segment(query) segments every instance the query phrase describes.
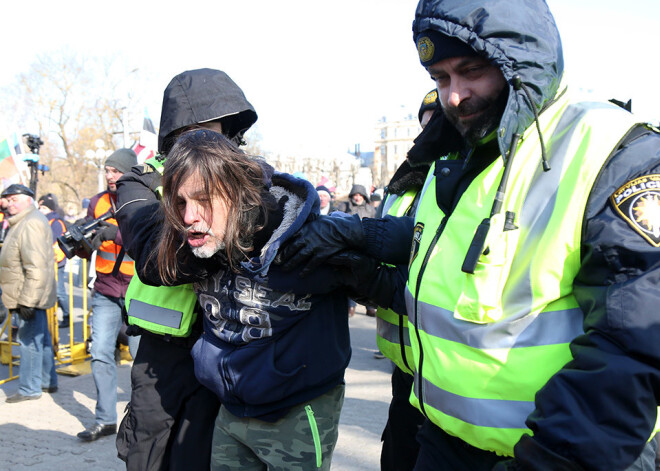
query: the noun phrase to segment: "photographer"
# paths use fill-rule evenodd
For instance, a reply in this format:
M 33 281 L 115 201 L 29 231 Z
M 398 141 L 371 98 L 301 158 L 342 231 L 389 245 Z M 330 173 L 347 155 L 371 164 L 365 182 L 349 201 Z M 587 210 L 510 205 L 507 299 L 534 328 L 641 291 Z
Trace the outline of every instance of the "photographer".
M 0 256 L 0 284 L 2 288 L 2 299 L 7 308 L 18 315 L 18 338 L 20 346 L 20 368 L 18 392 L 6 399 L 7 403 L 14 403 L 41 398 L 42 391 L 51 393 L 57 391 L 57 376 L 55 370 L 51 339 L 47 324 L 46 310 L 55 305 L 56 299 L 55 273 L 53 268 L 54 260 L 51 231 L 45 216 L 38 211 L 34 205 L 34 192 L 23 185 L 12 184 L 2 192 L 2 198 L 7 200 L 8 221 L 11 229 L 7 234 Z
M 100 222 L 91 240 L 92 249 L 97 250 L 95 266 L 96 272 L 92 302 L 93 319 L 91 355 L 92 355 L 91 367 L 97 391 L 96 419 L 94 424 L 76 435 L 83 441 L 94 441 L 102 436 L 116 434 L 117 415 L 116 411 L 117 397 L 117 369 L 115 359 L 115 346 L 122 322 L 121 313 L 127 288 L 134 272 L 133 261 L 122 250 L 122 239 L 115 219 L 111 218 Z M 130 149 L 118 149 L 105 160 L 105 178 L 108 186 L 107 190 L 91 198 L 86 219 L 90 221 L 100 218 L 110 210 L 116 210 L 116 181 L 137 162 L 136 153 Z M 121 254 L 123 254 L 117 269 L 114 268 Z M 129 343 L 136 342 L 137 338 L 129 338 Z

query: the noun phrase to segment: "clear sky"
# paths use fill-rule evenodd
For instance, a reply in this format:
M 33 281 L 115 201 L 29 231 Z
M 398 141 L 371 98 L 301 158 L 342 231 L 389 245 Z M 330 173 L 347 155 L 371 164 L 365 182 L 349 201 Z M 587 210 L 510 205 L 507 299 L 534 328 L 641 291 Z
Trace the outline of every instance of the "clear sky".
M 3 37 L 0 48 L 3 63 L 0 86 L 10 83 L 17 73 L 25 71 L 36 55 L 64 48 L 90 55 L 119 56 L 129 71 L 136 67 L 150 82 L 144 96 L 152 119 L 158 124 L 163 89 L 174 75 L 185 70 L 204 67 L 223 69 L 240 85 L 259 115 L 258 128 L 264 150 L 299 155 L 347 151 L 359 143 L 363 151 L 372 150 L 375 122 L 382 116 L 406 110 L 415 114 L 424 95 L 434 86 L 418 61 L 410 29 L 417 0 L 336 0 L 328 3 L 305 0 L 227 0 L 183 2 L 144 0 L 104 2 L 26 0 L 3 5 Z M 633 110 L 646 120 L 660 122 L 659 50 L 660 42 L 660 0 L 548 0 L 562 35 L 568 77 L 572 87 L 596 99 L 633 99 Z

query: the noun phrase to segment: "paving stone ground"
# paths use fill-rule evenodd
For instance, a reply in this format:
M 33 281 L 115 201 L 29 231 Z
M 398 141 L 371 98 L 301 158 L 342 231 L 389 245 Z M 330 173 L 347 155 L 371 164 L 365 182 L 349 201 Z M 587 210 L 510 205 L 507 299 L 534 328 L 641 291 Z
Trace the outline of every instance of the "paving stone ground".
M 10 404 L 4 403 L 5 397 L 17 391 L 17 380 L 0 386 L 0 469 L 9 471 L 62 469 L 68 471 L 125 470 L 124 463 L 117 458 L 114 436 L 104 437 L 94 442 L 88 443 L 78 440 L 76 434 L 94 422 L 95 390 L 92 375 L 86 374 L 77 377 L 59 375 L 59 391 L 53 394 L 44 393 L 39 400 Z M 391 392 L 390 381 L 391 365 L 390 361 L 374 359 L 373 353 L 376 349 L 375 334 L 375 319 L 364 315 L 364 310 L 359 307 L 356 315 L 350 319 L 353 354 L 346 376 L 347 388 L 340 424 L 339 437 L 333 460 L 332 471 L 375 471 L 379 469 L 380 435 L 385 423 Z M 124 408 L 130 397 L 130 364 L 118 366 L 118 416 L 123 416 Z

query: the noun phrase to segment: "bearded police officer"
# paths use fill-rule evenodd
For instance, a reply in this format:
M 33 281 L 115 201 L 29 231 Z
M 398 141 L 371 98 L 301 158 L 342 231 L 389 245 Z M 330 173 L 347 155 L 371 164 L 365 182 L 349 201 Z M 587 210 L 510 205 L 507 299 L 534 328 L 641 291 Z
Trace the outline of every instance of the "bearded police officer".
M 376 282 L 381 290 L 370 295 L 383 306 L 399 308 L 404 297 L 413 359 L 414 383 L 410 401 L 427 417 L 418 437 L 421 446 L 415 470 L 551 469 L 556 470 L 605 469 L 654 470 L 654 441 L 660 383 L 660 328 L 658 278 L 660 274 L 660 135 L 626 111 L 611 104 L 575 102 L 564 80 L 561 40 L 552 16 L 543 0 L 421 0 L 412 28 L 420 59 L 436 85 L 441 106 L 417 140 L 407 159 L 412 165 L 432 161 L 415 217 L 354 220 L 322 218 L 304 227 L 296 240 L 280 251 L 285 268 L 302 267 L 303 274 L 339 250 L 354 249 L 364 256 L 354 269 L 363 273 L 368 254 L 385 263 L 409 263 L 408 283 L 388 286 L 382 266 L 365 275 L 365 288 Z

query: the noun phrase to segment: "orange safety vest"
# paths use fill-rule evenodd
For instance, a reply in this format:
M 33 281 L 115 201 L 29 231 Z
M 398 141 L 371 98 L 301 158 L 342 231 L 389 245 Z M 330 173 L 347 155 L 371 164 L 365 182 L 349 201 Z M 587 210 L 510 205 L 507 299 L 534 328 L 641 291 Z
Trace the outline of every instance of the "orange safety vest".
M 112 241 L 104 241 L 97 251 L 95 268 L 97 272 L 107 274 L 112 273 L 118 256 L 122 248 Z M 104 193 L 99 199 L 94 209 L 94 218 L 98 218 L 109 210 L 113 206 L 108 193 Z M 134 276 L 134 261 L 125 253 L 120 265 L 119 272 L 125 275 Z M 106 220 L 109 224 L 117 225 L 116 219 L 112 218 Z
M 57 240 L 53 243 L 54 253 L 55 251 L 55 257 L 56 263 L 60 262 L 66 258 L 65 253 L 62 251 L 57 242 Z M 63 224 L 59 219 L 51 219 L 48 221 L 51 228 L 54 221 L 60 221 L 60 223 L 63 227 L 63 232 L 66 232 L 66 229 Z

